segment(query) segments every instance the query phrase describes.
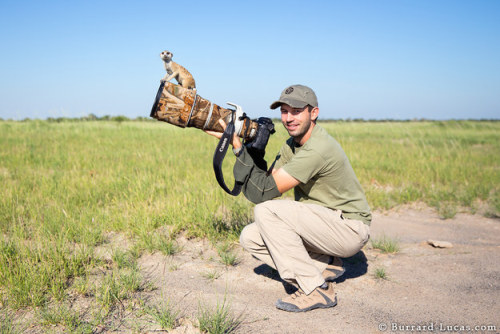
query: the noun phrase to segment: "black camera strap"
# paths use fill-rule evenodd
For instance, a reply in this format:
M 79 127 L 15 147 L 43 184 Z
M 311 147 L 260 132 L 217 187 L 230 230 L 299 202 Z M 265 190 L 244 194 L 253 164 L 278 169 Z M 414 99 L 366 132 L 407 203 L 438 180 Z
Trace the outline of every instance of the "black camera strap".
M 224 159 L 229 146 L 231 145 L 231 143 L 235 129 L 234 120 L 235 116 L 235 112 L 233 110 L 231 121 L 227 126 L 216 148 L 213 159 L 213 166 L 216 178 L 219 184 L 227 193 L 231 195 L 236 196 L 241 192 L 242 184 L 236 182 L 234 186 L 233 190 L 229 190 L 224 181 L 222 170 L 222 163 Z

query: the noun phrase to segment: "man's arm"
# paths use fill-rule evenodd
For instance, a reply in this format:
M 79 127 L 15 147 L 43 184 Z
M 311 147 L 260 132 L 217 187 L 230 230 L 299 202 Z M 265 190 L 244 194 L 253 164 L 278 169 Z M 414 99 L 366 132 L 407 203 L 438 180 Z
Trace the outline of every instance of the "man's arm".
M 271 174 L 260 168 L 255 164 L 254 160 L 246 148 L 242 144 L 240 139 L 234 134 L 233 139 L 231 143 L 233 147 L 234 151 L 238 152 L 236 161 L 233 170 L 235 181 L 243 184 L 243 192 L 246 198 L 254 203 L 258 203 L 278 197 L 282 194 L 298 185 L 300 182 L 287 173 L 282 167 L 277 170 L 273 170 Z M 220 139 L 222 133 L 210 131 L 204 131 Z M 226 125 L 222 119 L 219 121 L 224 129 Z
M 300 182 L 289 174 L 282 168 L 280 168 L 280 169 L 272 171 L 272 177 L 273 177 L 276 184 L 279 192 L 282 194 L 298 185 Z
M 245 147 L 242 148 L 237 157 L 233 170 L 233 172 L 236 182 L 243 184 L 242 190 L 246 198 L 252 202 L 257 204 L 278 197 L 283 193 L 291 189 L 300 183 L 300 182 L 291 176 L 282 168 L 277 170 L 273 170 L 272 174 L 268 174 L 267 171 L 261 169 L 257 166 Z

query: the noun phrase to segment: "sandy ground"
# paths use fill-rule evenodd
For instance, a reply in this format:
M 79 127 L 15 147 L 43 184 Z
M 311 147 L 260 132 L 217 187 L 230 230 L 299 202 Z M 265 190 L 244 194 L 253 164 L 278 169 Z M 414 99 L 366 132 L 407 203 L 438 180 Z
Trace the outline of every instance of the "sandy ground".
M 226 267 L 219 262 L 216 251 L 206 241 L 192 240 L 179 240 L 183 247 L 181 252 L 170 258 L 157 254 L 143 256 L 140 261 L 142 273 L 158 287 L 149 298 L 152 303 L 168 297 L 179 308 L 186 319 L 195 319 L 200 305 L 214 305 L 226 301 L 235 315 L 241 315 L 242 322 L 237 333 L 328 333 L 435 332 L 465 332 L 500 333 L 500 219 L 491 219 L 475 215 L 459 214 L 453 219 L 441 220 L 434 210 L 424 207 L 407 207 L 385 213 L 375 212 L 370 235 L 375 238 L 385 235 L 399 240 L 400 250 L 397 254 L 384 254 L 372 248 L 370 243 L 357 255 L 344 261 L 348 271 L 336 283 L 338 304 L 335 308 L 316 310 L 304 313 L 289 313 L 275 309 L 274 302 L 292 290 L 290 286 L 284 284 L 272 270 L 235 245 L 240 263 L 233 267 Z M 175 333 L 196 333 L 197 329 L 188 320 L 176 329 Z M 426 243 L 428 239 L 452 242 L 453 248 L 435 248 Z M 388 279 L 376 278 L 374 272 L 382 267 L 385 271 Z M 218 279 L 207 278 L 211 273 L 218 273 Z

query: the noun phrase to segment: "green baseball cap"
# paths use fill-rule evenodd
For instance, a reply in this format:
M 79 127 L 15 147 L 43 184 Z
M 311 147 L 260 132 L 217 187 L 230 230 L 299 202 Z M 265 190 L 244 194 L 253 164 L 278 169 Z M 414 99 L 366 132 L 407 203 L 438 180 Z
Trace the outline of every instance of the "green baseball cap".
M 280 99 L 272 103 L 270 107 L 272 109 L 276 109 L 282 104 L 286 104 L 294 108 L 303 108 L 307 105 L 311 105 L 313 107 L 318 107 L 318 104 L 316 95 L 312 89 L 306 86 L 302 85 L 291 85 L 282 91 Z

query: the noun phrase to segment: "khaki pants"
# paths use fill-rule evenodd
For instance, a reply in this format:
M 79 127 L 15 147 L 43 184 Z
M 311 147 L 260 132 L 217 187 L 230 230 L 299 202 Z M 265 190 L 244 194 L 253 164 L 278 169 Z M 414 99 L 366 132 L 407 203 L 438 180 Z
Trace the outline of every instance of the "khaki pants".
M 358 220 L 343 219 L 340 211 L 332 210 L 316 204 L 307 204 L 290 200 L 271 200 L 255 205 L 255 222 L 246 226 L 241 233 L 240 240 L 241 245 L 254 256 L 278 271 L 282 279 L 291 283 L 297 283 L 306 294 L 310 293 L 317 287 L 324 283 L 322 272 L 326 268 L 330 256 L 349 257 L 355 254 L 365 245 L 369 238 L 369 226 Z

